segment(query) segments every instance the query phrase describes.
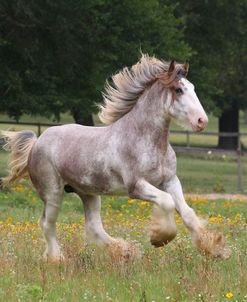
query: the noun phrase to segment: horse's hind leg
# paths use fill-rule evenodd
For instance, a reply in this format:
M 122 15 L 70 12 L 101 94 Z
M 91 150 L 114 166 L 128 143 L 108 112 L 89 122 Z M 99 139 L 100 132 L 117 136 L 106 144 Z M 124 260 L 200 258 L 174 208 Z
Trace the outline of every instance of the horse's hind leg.
M 86 195 L 80 195 L 84 205 L 85 217 L 85 228 L 86 238 L 88 241 L 97 243 L 97 244 L 102 246 L 107 245 L 114 240 L 114 239 L 107 234 L 103 227 L 103 226 L 100 213 L 101 207 L 101 201 L 100 196 Z
M 41 162 L 38 166 L 32 161 L 33 167 L 30 172 L 31 179 L 40 197 L 44 203 L 44 210 L 42 216 L 40 220 L 40 225 L 44 235 L 46 242 L 46 249 L 44 254 L 44 258 L 50 261 L 55 262 L 60 261 L 62 257 L 59 246 L 56 239 L 56 223 L 57 219 L 63 196 L 64 186 L 62 179 L 59 177 L 54 169 L 51 165 L 44 164 Z
M 107 234 L 103 227 L 100 214 L 101 205 L 101 201 L 99 196 L 95 196 L 81 195 L 81 198 L 84 204 L 85 216 L 85 223 L 86 239 L 89 241 L 94 242 L 99 245 L 107 247 L 111 257 L 114 262 L 119 262 L 132 260 L 141 256 L 141 253 L 137 245 L 119 238 L 117 239 L 112 237 Z
M 43 231 L 47 246 L 44 254 L 44 258 L 50 261 L 55 262 L 60 262 L 63 258 L 59 245 L 56 239 L 56 223 L 61 203 L 63 194 L 61 193 L 64 191 L 48 191 L 43 198 L 44 204 L 44 209 L 43 214 L 40 221 L 40 225 Z

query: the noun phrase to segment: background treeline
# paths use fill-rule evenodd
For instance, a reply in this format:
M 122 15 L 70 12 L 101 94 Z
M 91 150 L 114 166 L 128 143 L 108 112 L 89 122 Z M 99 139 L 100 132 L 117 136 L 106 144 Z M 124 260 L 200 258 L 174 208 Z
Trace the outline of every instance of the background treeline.
M 245 94 L 247 62 L 247 1 L 241 0 L 232 2 L 227 0 L 205 1 L 180 0 L 176 2 L 164 0 L 72 0 L 0 0 L 0 111 L 6 113 L 17 120 L 25 113 L 33 115 L 37 114 L 52 117 L 58 120 L 61 113 L 70 112 L 76 122 L 91 125 L 92 121 L 92 113 L 96 111 L 95 103 L 101 101 L 101 93 L 105 80 L 114 72 L 124 66 L 129 66 L 137 61 L 141 51 L 169 60 L 174 58 L 179 61 L 190 60 L 190 70 L 189 77 L 196 85 L 198 95 L 206 109 L 219 117 L 219 131 L 238 131 L 238 111 L 247 107 L 247 99 Z M 221 139 L 218 144 L 223 147 L 230 147 L 236 143 L 233 138 Z

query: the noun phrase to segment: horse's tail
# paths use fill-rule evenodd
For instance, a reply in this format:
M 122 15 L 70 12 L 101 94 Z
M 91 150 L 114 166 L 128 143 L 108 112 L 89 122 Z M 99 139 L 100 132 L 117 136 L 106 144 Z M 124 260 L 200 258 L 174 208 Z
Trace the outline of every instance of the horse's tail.
M 9 175 L 2 179 L 3 183 L 2 182 L 3 186 L 8 186 L 15 182 L 21 180 L 19 179 L 28 177 L 28 158 L 31 150 L 33 146 L 37 139 L 36 134 L 32 131 L 22 131 L 18 132 L 10 131 L 1 131 L 1 135 L 4 139 L 6 143 L 4 146 L 4 150 L 10 151 L 10 157 L 8 165 L 9 169 Z

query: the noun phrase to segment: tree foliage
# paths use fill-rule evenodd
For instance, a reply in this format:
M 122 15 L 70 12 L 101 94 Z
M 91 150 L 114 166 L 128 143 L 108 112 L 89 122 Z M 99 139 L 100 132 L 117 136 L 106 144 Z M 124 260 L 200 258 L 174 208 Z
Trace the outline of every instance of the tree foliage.
M 247 108 L 247 99 L 245 96 L 245 84 L 247 81 L 247 75 L 246 71 L 247 65 L 247 28 L 246 24 L 247 16 L 247 2 L 244 0 L 235 1 L 221 0 L 209 1 L 201 0 L 197 1 L 187 0 L 179 0 L 179 4 L 176 9 L 177 15 L 186 17 L 186 27 L 185 34 L 186 38 L 193 50 L 193 55 L 191 59 L 191 71 L 190 75 L 198 84 L 198 89 L 208 109 L 220 116 L 223 112 L 232 108 L 233 104 L 237 103 L 240 108 Z
M 245 84 L 247 81 L 247 75 L 246 71 L 247 65 L 247 28 L 246 24 L 247 16 L 247 2 L 244 0 L 235 1 L 221 0 L 209 1 L 201 0 L 197 1 L 187 0 L 180 0 L 176 10 L 177 15 L 186 17 L 186 29 L 185 33 L 186 39 L 192 48 L 194 53 L 191 59 L 192 63 L 192 71 L 190 75 L 194 82 L 197 83 L 197 89 L 206 108 L 219 116 L 219 132 L 239 132 L 239 108 L 247 108 L 247 99 L 245 96 Z M 236 149 L 238 144 L 237 137 L 226 137 L 220 136 L 218 146 L 221 148 Z
M 70 111 L 77 120 L 78 116 L 87 117 L 95 110 L 95 102 L 99 102 L 101 98 L 100 93 L 104 84 L 105 78 L 109 77 L 114 71 L 126 65 L 130 65 L 137 61 L 141 50 L 153 54 L 159 55 L 164 58 L 174 58 L 182 60 L 189 58 L 191 54 L 191 49 L 184 41 L 183 33 L 184 23 L 183 18 L 173 16 L 175 7 L 156 0 L 126 0 L 120 1 L 110 0 L 53 0 L 39 1 L 15 0 L 11 1 L 4 0 L 0 2 L 0 53 L 1 58 L 0 79 L 0 91 L 1 111 L 7 112 L 10 116 L 18 119 L 23 113 L 49 115 L 59 118 L 61 112 Z

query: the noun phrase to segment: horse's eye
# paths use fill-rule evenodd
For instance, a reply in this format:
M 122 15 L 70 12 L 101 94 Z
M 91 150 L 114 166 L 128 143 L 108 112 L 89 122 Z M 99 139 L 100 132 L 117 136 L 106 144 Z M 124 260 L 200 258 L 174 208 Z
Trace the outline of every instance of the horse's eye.
M 183 90 L 181 88 L 177 88 L 176 87 L 175 92 L 179 95 L 183 94 Z

